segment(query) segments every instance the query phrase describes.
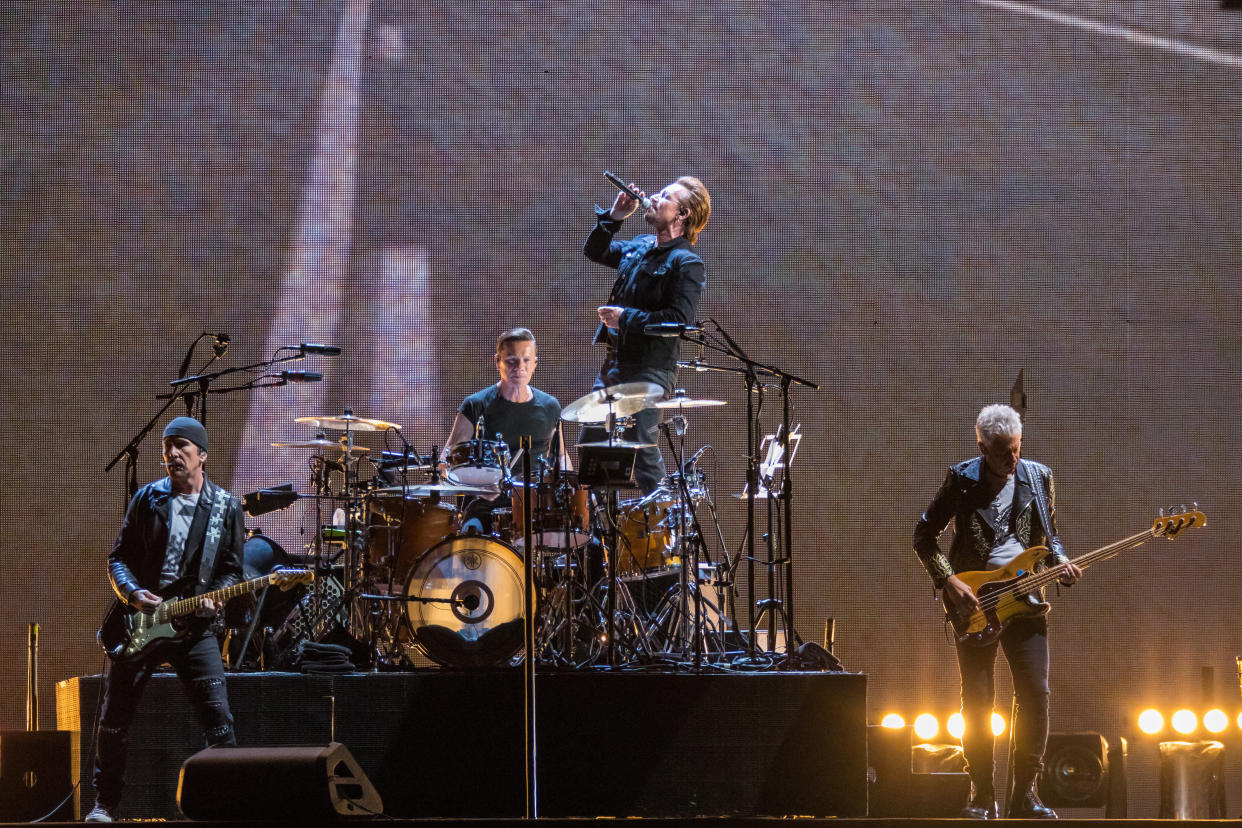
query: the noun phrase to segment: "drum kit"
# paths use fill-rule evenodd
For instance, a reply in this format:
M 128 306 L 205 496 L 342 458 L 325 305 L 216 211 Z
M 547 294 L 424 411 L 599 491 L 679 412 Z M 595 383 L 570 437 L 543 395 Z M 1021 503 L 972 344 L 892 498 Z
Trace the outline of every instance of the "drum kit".
M 307 642 L 345 639 L 377 669 L 400 669 L 433 664 L 453 668 L 500 667 L 523 660 L 526 592 L 524 556 L 531 555 L 535 590 L 535 657 L 540 667 L 562 669 L 678 662 L 726 651 L 725 635 L 733 626 L 726 608 L 729 568 L 708 563 L 696 510 L 712 498 L 695 458 L 682 465 L 686 412 L 725 404 L 678 394 L 667 400 L 659 385 L 639 382 L 595 390 L 562 409 L 563 422 L 605 428 L 606 439 L 578 444 L 580 459 L 596 449 L 623 458 L 651 445 L 620 439 L 634 414 L 655 406 L 679 421 L 680 447 L 666 431 L 678 469 L 643 497 L 619 499 L 629 481 L 542 464 L 524 481 L 504 442 L 472 439 L 448 448 L 440 465 L 436 447 L 422 456 L 403 439 L 397 423 L 354 415 L 298 417 L 295 422 L 316 430 L 314 439 L 270 444 L 283 451 L 311 451 L 309 493 L 297 493 L 287 484 L 246 495 L 246 510 L 253 516 L 285 507 L 299 499 L 313 499 L 316 534 L 301 554 L 290 554 L 258 531 L 245 544 L 245 564 L 256 571 L 296 562 L 317 568 L 314 585 L 279 606 L 256 608 L 243 640 L 255 640 L 268 668 L 294 665 Z M 402 452 L 377 452 L 354 441 L 365 432 L 400 438 Z M 491 525 L 467 518 L 488 513 Z M 529 503 L 530 527 L 522 524 Z

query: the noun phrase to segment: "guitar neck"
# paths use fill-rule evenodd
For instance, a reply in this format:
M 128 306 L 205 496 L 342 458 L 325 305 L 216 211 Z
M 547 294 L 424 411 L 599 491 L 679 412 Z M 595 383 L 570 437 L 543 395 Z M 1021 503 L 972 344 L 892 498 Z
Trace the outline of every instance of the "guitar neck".
M 192 613 L 197 609 L 203 599 L 208 599 L 216 603 L 223 603 L 240 596 L 257 590 L 271 583 L 273 578 L 270 574 L 257 578 L 199 595 L 162 603 L 157 610 L 162 620 L 178 617 Z
M 1124 551 L 1138 546 L 1156 535 L 1152 529 L 1147 529 L 1116 542 L 1104 546 L 1086 553 L 1068 562 L 1084 569 L 1093 564 L 1108 559 Z M 1043 586 L 1059 579 L 1065 570 L 1066 564 L 1062 563 L 1033 575 L 1029 581 L 1030 586 Z

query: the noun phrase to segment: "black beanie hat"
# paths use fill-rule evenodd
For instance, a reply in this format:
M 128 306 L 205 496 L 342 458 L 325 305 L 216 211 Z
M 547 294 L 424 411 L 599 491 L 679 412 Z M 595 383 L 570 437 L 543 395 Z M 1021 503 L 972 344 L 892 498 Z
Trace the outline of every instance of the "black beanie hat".
M 185 437 L 200 447 L 203 452 L 208 452 L 208 437 L 205 429 L 199 421 L 190 417 L 182 416 L 174 419 L 166 426 L 163 432 L 163 437 L 178 436 Z

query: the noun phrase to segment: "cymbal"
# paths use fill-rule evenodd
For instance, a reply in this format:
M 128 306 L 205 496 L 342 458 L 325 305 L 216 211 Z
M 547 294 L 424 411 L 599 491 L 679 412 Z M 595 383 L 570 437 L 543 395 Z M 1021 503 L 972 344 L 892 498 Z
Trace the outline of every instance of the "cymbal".
M 361 446 L 347 446 L 338 441 L 319 438 L 314 440 L 298 442 L 274 442 L 269 445 L 274 447 L 306 449 L 333 450 L 343 453 L 363 454 L 369 452 L 369 448 Z
M 358 431 L 376 431 L 401 430 L 401 425 L 382 420 L 357 416 L 348 411 L 344 415 L 336 416 L 329 415 L 321 416 L 311 416 L 295 418 L 295 422 L 309 424 L 317 428 L 324 429 Z
M 498 490 L 494 488 L 462 485 L 447 483 L 423 484 L 411 485 L 407 487 L 395 486 L 384 487 L 371 490 L 367 495 L 399 495 L 404 494 L 410 497 L 425 497 L 433 494 L 468 495 L 498 494 Z
M 674 396 L 674 397 L 656 402 L 655 407 L 659 409 L 683 409 L 713 407 L 726 405 L 727 401 L 708 399 L 696 399 L 686 396 Z
M 613 441 L 602 441 L 583 443 L 578 443 L 576 447 L 580 448 L 607 447 L 616 448 L 639 449 L 655 447 L 654 443 L 635 442 L 619 440 Z
M 648 382 L 632 382 L 615 385 L 592 391 L 571 403 L 562 410 L 561 417 L 565 422 L 594 423 L 605 421 L 610 413 L 620 417 L 629 416 L 650 407 L 663 395 L 663 390 L 659 385 Z

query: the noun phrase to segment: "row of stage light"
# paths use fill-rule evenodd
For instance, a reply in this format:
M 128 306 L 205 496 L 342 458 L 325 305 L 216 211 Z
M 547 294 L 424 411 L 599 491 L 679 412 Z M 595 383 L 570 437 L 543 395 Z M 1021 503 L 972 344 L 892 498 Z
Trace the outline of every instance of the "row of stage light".
M 1209 734 L 1220 735 L 1231 728 L 1230 715 L 1220 708 L 1213 708 L 1201 714 L 1187 708 L 1178 709 L 1168 716 L 1153 707 L 1139 713 L 1136 722 L 1139 731 L 1145 735 L 1156 736 L 1166 732 L 1166 728 L 1181 736 L 1192 736 L 1201 729 Z M 925 742 L 941 736 L 941 720 L 933 714 L 925 712 L 916 716 L 912 723 L 913 734 Z M 944 723 L 943 730 L 953 739 L 960 740 L 964 729 L 964 720 L 960 713 L 952 713 Z M 906 725 L 906 719 L 899 713 L 888 713 L 881 718 L 881 726 L 889 728 L 900 728 Z M 992 732 L 998 736 L 1006 732 L 1007 722 L 1002 714 L 993 711 L 991 718 Z M 1242 712 L 1232 722 L 1242 731 Z

